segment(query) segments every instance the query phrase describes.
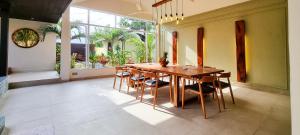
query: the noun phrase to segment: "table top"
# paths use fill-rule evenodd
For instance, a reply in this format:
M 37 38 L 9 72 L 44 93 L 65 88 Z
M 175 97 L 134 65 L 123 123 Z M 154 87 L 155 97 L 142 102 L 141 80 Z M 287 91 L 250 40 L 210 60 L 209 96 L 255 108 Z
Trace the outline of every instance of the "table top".
M 216 73 L 224 72 L 224 70 L 213 68 L 207 68 L 192 66 L 184 66 L 174 65 L 170 65 L 166 67 L 162 67 L 160 64 L 156 63 L 143 63 L 139 64 L 127 64 L 124 66 L 137 68 L 148 71 L 165 73 L 174 75 L 191 77 L 198 76 L 208 75 Z

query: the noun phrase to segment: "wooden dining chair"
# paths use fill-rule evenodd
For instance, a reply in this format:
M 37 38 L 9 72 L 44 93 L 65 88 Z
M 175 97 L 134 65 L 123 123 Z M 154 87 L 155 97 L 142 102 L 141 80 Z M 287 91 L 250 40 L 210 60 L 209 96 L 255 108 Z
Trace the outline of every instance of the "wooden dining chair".
M 188 83 L 188 85 L 195 84 L 196 83 L 195 79 L 190 80 L 189 78 Z M 187 67 L 193 67 L 193 65 L 184 65 Z
M 130 70 L 130 76 L 128 77 L 128 81 L 129 83 L 128 84 L 127 93 L 129 93 L 129 88 L 132 87 L 136 90 L 136 100 L 138 97 L 139 88 L 142 86 L 143 81 L 145 78 L 142 74 L 141 70 L 140 70 L 133 68 L 131 69 Z
M 235 102 L 232 89 L 230 80 L 231 74 L 231 72 L 225 72 L 227 73 L 222 73 L 218 74 L 217 79 L 217 83 L 216 87 L 219 89 L 220 93 L 223 106 L 224 110 L 225 108 L 225 103 L 223 95 L 223 91 L 221 91 L 225 88 L 229 88 L 233 104 L 235 104 Z M 222 80 L 226 80 L 228 82 L 226 82 Z
M 208 94 L 216 95 L 217 103 L 219 111 L 220 113 L 221 111 L 220 106 L 220 102 L 218 97 L 217 92 L 215 85 L 215 82 L 217 78 L 213 76 L 204 76 L 200 79 L 198 79 L 196 84 L 192 85 L 183 85 L 182 88 L 181 93 L 182 91 L 182 109 L 184 109 L 185 93 L 186 92 L 192 93 L 193 94 L 197 94 L 198 96 L 198 101 L 199 101 L 201 105 L 202 111 L 203 112 L 205 117 L 203 118 L 207 119 L 207 114 L 205 104 L 205 95 L 210 95 Z M 192 79 L 190 78 L 183 78 L 182 80 L 182 84 L 185 84 L 186 79 Z M 206 85 L 206 83 L 207 83 L 212 83 L 213 85 L 214 86 Z
M 164 81 L 163 81 L 159 79 L 160 77 L 157 73 L 151 72 L 144 72 L 144 76 L 145 78 L 149 78 L 148 80 L 144 79 L 143 81 L 142 92 L 140 101 L 142 102 L 145 91 L 146 88 L 150 88 L 152 92 L 153 88 L 154 90 L 153 106 L 154 110 L 157 103 L 157 101 L 158 89 L 162 87 L 169 86 L 169 94 L 170 102 L 172 102 L 172 84 L 168 82 Z
M 126 77 L 127 79 L 130 75 L 127 68 L 125 67 L 121 67 L 117 66 L 119 67 L 115 67 L 116 73 L 115 71 L 114 78 L 114 82 L 113 87 L 115 90 L 116 80 L 118 78 L 120 78 L 119 92 L 121 90 L 122 84 L 125 79 L 126 81 Z

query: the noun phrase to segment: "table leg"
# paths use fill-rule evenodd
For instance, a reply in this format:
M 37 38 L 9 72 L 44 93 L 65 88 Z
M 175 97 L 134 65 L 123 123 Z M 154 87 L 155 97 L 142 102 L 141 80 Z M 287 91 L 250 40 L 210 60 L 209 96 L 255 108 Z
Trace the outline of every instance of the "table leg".
M 174 75 L 173 79 L 174 77 L 174 97 L 173 101 L 175 101 L 173 103 L 175 107 L 178 107 L 179 103 L 179 97 L 180 97 L 179 93 L 180 95 L 179 88 L 180 90 L 179 85 L 179 77 L 176 75 Z

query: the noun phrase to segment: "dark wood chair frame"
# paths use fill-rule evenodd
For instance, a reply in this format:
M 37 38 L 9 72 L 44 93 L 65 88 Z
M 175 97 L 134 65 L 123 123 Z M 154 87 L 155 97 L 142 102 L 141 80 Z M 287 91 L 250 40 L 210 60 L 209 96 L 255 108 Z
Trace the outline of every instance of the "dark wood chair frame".
M 126 82 L 130 82 L 128 84 L 127 93 L 129 93 L 129 88 L 132 86 L 136 91 L 136 99 L 138 99 L 139 88 L 143 86 L 142 85 L 144 79 L 138 79 L 143 77 L 142 71 L 138 69 L 132 68 L 128 71 L 130 72 L 130 76 L 128 77 L 128 81 Z M 137 80 L 130 79 L 133 77 L 137 78 Z
M 183 84 L 181 92 L 182 92 L 182 109 L 184 109 L 185 93 L 186 92 L 187 92 L 199 95 L 198 96 L 198 100 L 200 103 L 202 110 L 203 113 L 205 117 L 203 118 L 207 119 L 207 114 L 205 104 L 205 95 L 210 95 L 208 94 L 216 95 L 217 103 L 219 111 L 220 112 L 221 112 L 220 103 L 217 93 L 217 88 L 216 90 L 215 81 L 218 79 L 214 76 L 204 76 L 200 79 L 198 79 L 196 80 L 198 84 L 199 86 L 199 91 L 192 90 L 190 89 L 186 89 L 184 84 L 186 84 L 186 80 L 195 80 L 194 78 L 189 78 L 183 77 L 182 80 L 182 84 Z M 214 91 L 208 93 L 204 93 L 201 86 L 204 84 L 202 83 L 213 83 L 213 87 Z
M 232 73 L 229 72 L 225 73 L 221 73 L 217 75 L 217 81 L 218 83 L 217 88 L 219 89 L 220 93 L 223 106 L 224 110 L 225 108 L 225 103 L 223 93 L 222 89 L 223 90 L 225 88 L 229 87 L 230 92 L 233 104 L 235 104 L 235 102 L 234 98 L 231 84 L 230 80 L 231 74 Z M 225 82 L 221 82 L 222 79 L 226 79 L 227 81 L 228 86 L 223 88 L 222 87 L 222 83 L 227 83 Z
M 113 88 L 115 89 L 116 81 L 117 77 L 120 78 L 119 92 L 121 90 L 122 84 L 125 79 L 125 82 L 127 77 L 128 79 L 129 75 L 128 73 L 128 75 L 124 75 L 124 73 L 128 72 L 128 68 L 124 67 L 115 67 L 116 73 L 115 71 L 114 80 Z M 122 73 L 119 75 L 117 74 Z
M 159 87 L 158 81 L 159 83 L 159 79 L 161 76 L 157 73 L 153 72 L 145 71 L 143 74 L 145 78 L 148 78 L 156 81 L 155 85 L 152 86 L 146 85 L 146 79 L 143 80 L 142 92 L 140 101 L 142 102 L 144 93 L 145 93 L 145 89 L 148 87 L 150 88 L 151 94 L 152 96 L 153 94 L 152 95 L 153 92 L 153 88 L 154 90 L 153 106 L 154 110 L 157 103 L 158 89 L 164 87 L 169 86 L 169 96 L 171 104 L 172 102 L 172 78 L 170 75 L 169 78 L 170 80 L 168 84 L 160 86 Z

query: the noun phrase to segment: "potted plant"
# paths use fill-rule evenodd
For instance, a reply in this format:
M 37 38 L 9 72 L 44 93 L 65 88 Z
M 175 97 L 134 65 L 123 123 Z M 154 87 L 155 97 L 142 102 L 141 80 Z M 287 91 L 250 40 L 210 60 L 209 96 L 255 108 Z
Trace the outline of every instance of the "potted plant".
M 168 65 L 169 61 L 167 60 L 168 52 L 164 52 L 164 56 L 159 59 L 159 62 L 162 67 L 166 67 Z
M 98 62 L 98 58 L 96 54 L 95 53 L 91 53 L 89 57 L 89 61 L 92 63 L 92 68 L 95 68 L 95 64 Z
M 99 63 L 101 63 L 103 67 L 109 62 L 109 59 L 102 53 L 100 57 L 99 55 Z

